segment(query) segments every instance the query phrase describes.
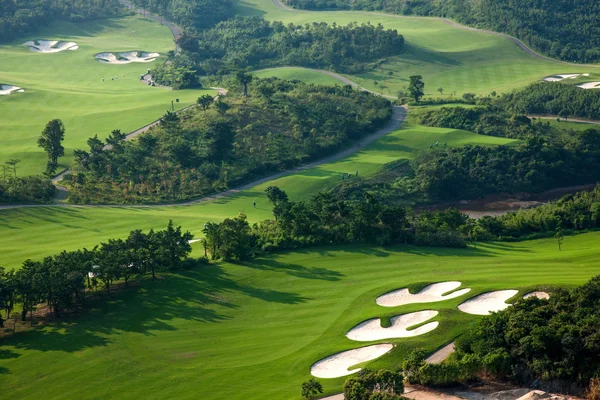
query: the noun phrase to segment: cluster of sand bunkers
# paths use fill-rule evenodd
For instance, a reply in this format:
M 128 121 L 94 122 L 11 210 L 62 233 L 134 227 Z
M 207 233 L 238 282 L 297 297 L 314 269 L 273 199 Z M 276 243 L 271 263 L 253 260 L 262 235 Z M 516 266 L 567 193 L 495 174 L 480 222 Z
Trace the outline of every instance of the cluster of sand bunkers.
M 103 63 L 114 64 L 127 64 L 136 62 L 137 63 L 144 63 L 151 62 L 155 60 L 161 55 L 158 53 L 151 53 L 136 51 L 132 51 L 130 52 L 108 53 L 100 53 L 95 56 L 97 60 Z
M 14 93 L 24 92 L 24 90 L 17 86 L 2 84 L 0 84 L 0 96 L 13 94 Z
M 559 74 L 546 77 L 542 79 L 542 81 L 551 82 L 558 82 L 569 79 L 574 79 L 582 77 L 587 77 L 591 74 L 587 73 L 574 73 L 576 74 L 570 73 L 572 74 Z M 600 89 L 600 82 L 587 82 L 576 86 L 585 89 Z
M 346 337 L 355 341 L 372 341 L 413 337 L 425 334 L 434 330 L 439 326 L 439 321 L 426 322 L 436 317 L 439 313 L 433 310 L 425 310 L 411 313 L 398 315 L 390 318 L 390 326 L 385 328 L 381 324 L 381 319 L 377 318 L 364 321 L 354 327 L 347 332 Z M 341 352 L 325 358 L 312 365 L 311 370 L 312 375 L 319 378 L 336 378 L 359 372 L 360 368 L 348 369 L 353 366 L 379 358 L 393 349 L 393 343 L 382 343 Z M 412 304 L 437 302 L 457 298 L 470 292 L 470 288 L 458 289 L 463 283 L 453 281 L 430 284 L 414 295 L 406 288 L 395 290 L 378 297 L 375 302 L 381 307 L 395 307 Z M 458 306 L 459 310 L 465 313 L 475 315 L 484 315 L 503 310 L 511 305 L 505 302 L 515 296 L 519 290 L 502 290 L 481 294 L 465 301 Z M 542 299 L 549 299 L 549 293 L 537 291 L 528 293 L 522 298 L 536 297 Z M 408 329 L 418 325 L 417 329 Z
M 32 51 L 40 53 L 56 53 L 68 50 L 71 51 L 77 50 L 80 47 L 74 42 L 69 42 L 49 40 L 37 40 L 33 41 L 26 41 L 23 45 L 28 47 Z

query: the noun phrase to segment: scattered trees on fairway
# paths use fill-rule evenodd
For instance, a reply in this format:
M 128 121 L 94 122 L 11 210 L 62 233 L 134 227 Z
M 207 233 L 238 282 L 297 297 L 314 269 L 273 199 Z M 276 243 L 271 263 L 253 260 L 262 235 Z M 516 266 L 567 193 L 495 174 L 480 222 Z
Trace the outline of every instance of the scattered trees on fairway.
M 311 400 L 317 398 L 317 396 L 323 393 L 323 387 L 316 379 L 312 378 L 307 381 L 302 383 L 301 389 L 301 393 L 302 397 L 306 400 Z
M 424 96 L 424 83 L 421 75 L 415 75 L 409 77 L 410 81 L 409 83 L 408 90 L 412 98 L 417 102 L 418 102 L 421 97 Z
M 48 122 L 42 133 L 41 137 L 38 140 L 38 146 L 44 149 L 48 156 L 48 162 L 46 170 L 48 174 L 54 173 L 58 165 L 58 159 L 60 156 L 64 156 L 64 148 L 62 145 L 62 141 L 64 140 L 65 130 L 63 123 L 60 119 L 55 119 Z

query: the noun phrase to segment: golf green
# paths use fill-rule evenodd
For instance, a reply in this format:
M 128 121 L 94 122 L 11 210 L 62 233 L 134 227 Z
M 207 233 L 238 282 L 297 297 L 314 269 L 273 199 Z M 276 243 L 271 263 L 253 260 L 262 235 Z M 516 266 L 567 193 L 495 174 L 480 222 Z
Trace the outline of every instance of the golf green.
M 412 338 L 376 341 L 395 344 L 394 350 L 368 365 L 372 367 L 397 367 L 407 353 L 418 346 L 431 351 L 451 341 L 480 317 L 462 313 L 455 307 L 467 299 L 490 290 L 519 289 L 520 293 L 512 301 L 532 289 L 581 284 L 599 272 L 598 265 L 600 232 L 565 237 L 562 252 L 553 239 L 514 243 L 481 243 L 477 249 L 437 249 L 407 246 L 384 248 L 357 246 L 323 247 L 267 257 L 243 264 L 223 263 L 165 276 L 155 282 L 148 280 L 108 301 L 90 301 L 86 312 L 76 317 L 4 339 L 0 359 L 0 375 L 7 398 L 31 399 L 40 398 L 118 399 L 161 398 L 228 400 L 300 399 L 300 384 L 309 377 L 312 363 L 337 352 L 368 345 L 374 342 L 354 342 L 344 336 L 348 330 L 368 318 L 384 318 L 420 310 L 439 310 L 439 326 L 430 333 Z M 376 297 L 391 290 L 409 286 L 415 291 L 427 284 L 441 281 L 459 281 L 472 290 L 464 296 L 442 302 L 386 308 L 375 305 Z M 344 379 L 320 379 L 328 394 L 339 392 Z
M 66 156 L 59 159 L 59 169 L 63 169 L 72 164 L 74 149 L 87 149 L 86 140 L 96 134 L 101 138 L 106 138 L 113 129 L 119 129 L 127 133 L 143 126 L 159 118 L 174 105 L 177 110 L 191 104 L 203 93 L 215 93 L 215 91 L 189 90 L 174 91 L 169 89 L 148 86 L 139 82 L 139 77 L 156 64 L 164 61 L 168 51 L 175 49 L 170 29 L 152 20 L 136 17 L 103 19 L 78 23 L 59 22 L 51 25 L 37 34 L 0 47 L 0 84 L 10 84 L 23 88 L 24 92 L 0 97 L 0 111 L 2 115 L 0 163 L 13 159 L 21 159 L 17 174 L 24 175 L 44 172 L 47 157 L 43 149 L 37 147 L 37 140 L 48 121 L 57 117 L 64 122 L 66 130 L 64 144 Z M 94 56 L 100 52 L 148 51 L 160 53 L 161 57 L 155 62 L 112 65 L 99 62 Z M 24 46 L 24 42 L 38 39 L 69 41 L 77 43 L 79 50 L 53 53 L 37 53 Z

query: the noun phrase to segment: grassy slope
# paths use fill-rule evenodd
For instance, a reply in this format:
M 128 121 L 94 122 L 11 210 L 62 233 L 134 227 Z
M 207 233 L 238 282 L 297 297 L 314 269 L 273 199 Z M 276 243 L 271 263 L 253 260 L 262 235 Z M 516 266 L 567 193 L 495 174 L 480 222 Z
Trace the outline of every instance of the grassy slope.
M 249 220 L 253 222 L 271 217 L 271 208 L 264 194 L 264 189 L 271 185 L 276 185 L 287 191 L 292 200 L 307 199 L 319 191 L 333 186 L 339 182 L 341 172 L 354 173 L 358 168 L 361 179 L 376 172 L 386 163 L 403 158 L 410 158 L 413 151 L 427 149 L 430 143 L 447 141 L 449 146 L 461 146 L 468 143 L 492 145 L 512 142 L 505 139 L 478 135 L 466 131 L 418 126 L 412 123 L 405 123 L 401 129 L 373 143 L 363 150 L 347 158 L 265 183 L 230 197 L 191 206 L 132 208 L 89 208 L 83 207 L 73 208 L 47 207 L 24 209 L 0 210 L 0 234 L 3 238 L 0 247 L 0 266 L 17 267 L 26 258 L 38 258 L 67 249 L 71 250 L 85 246 L 89 247 L 109 238 L 125 236 L 130 230 L 138 228 L 144 229 L 164 227 L 170 218 L 193 233 L 200 234 L 204 222 L 233 216 L 242 211 L 247 213 Z M 257 209 L 252 208 L 252 201 L 257 201 Z
M 371 364 L 375 367 L 395 366 L 411 348 L 423 347 L 431 351 L 453 339 L 477 318 L 457 311 L 456 306 L 467 298 L 488 290 L 518 288 L 524 292 L 535 287 L 579 284 L 598 273 L 600 232 L 565 238 L 564 251 L 559 252 L 553 239 L 510 244 L 494 243 L 481 245 L 476 249 L 455 250 L 402 247 L 388 249 L 347 246 L 300 251 L 255 261 L 246 265 L 221 264 L 166 277 L 158 283 L 146 282 L 135 294 L 129 293 L 81 317 L 72 324 L 52 325 L 4 341 L 0 359 L 0 373 L 6 398 L 79 398 L 110 399 L 162 398 L 228 400 L 299 399 L 299 383 L 309 378 L 310 364 L 333 353 L 370 344 L 351 341 L 343 336 L 354 325 L 369 318 L 390 316 L 425 309 L 440 310 L 440 326 L 432 332 L 416 338 L 392 340 L 397 346 L 394 351 Z M 444 302 L 391 308 L 378 307 L 374 301 L 379 294 L 408 285 L 422 285 L 443 280 L 458 280 L 473 290 L 466 296 Z M 339 391 L 343 379 L 321 380 L 329 393 Z
M 20 174 L 40 173 L 45 169 L 46 155 L 36 144 L 37 138 L 48 121 L 55 118 L 63 119 L 67 131 L 64 143 L 66 156 L 60 159 L 61 168 L 70 165 L 74 148 L 86 148 L 85 141 L 95 134 L 104 139 L 114 128 L 129 132 L 155 120 L 164 114 L 171 106 L 171 101 L 180 98 L 177 108 L 181 108 L 194 102 L 203 91 L 193 90 L 176 91 L 149 87 L 138 82 L 139 76 L 157 63 L 135 63 L 124 65 L 109 65 L 98 62 L 93 55 L 103 52 L 141 50 L 158 52 L 164 55 L 174 47 L 172 36 L 168 28 L 150 20 L 136 17 L 123 18 L 98 20 L 79 23 L 56 23 L 34 36 L 23 38 L 11 45 L 0 46 L 0 83 L 13 84 L 24 88 L 26 92 L 0 97 L 0 112 L 2 116 L 0 162 L 13 158 L 22 159 L 19 169 Z M 80 46 L 79 50 L 48 54 L 34 53 L 20 43 L 41 38 L 74 41 Z M 110 80 L 112 75 L 120 75 L 117 81 Z
M 426 95 L 438 96 L 437 87 L 444 87 L 446 96 L 455 90 L 459 96 L 465 92 L 487 94 L 492 91 L 505 92 L 539 80 L 548 75 L 564 73 L 564 69 L 571 70 L 575 67 L 539 59 L 529 55 L 519 48 L 510 40 L 492 35 L 468 31 L 453 27 L 436 19 L 387 15 L 359 12 L 316 12 L 295 10 L 289 11 L 276 8 L 271 0 L 241 0 L 239 7 L 241 13 L 247 15 L 259 15 L 271 20 L 279 20 L 289 23 L 303 24 L 314 22 L 326 22 L 344 25 L 354 21 L 376 24 L 381 23 L 387 28 L 397 29 L 406 39 L 408 45 L 406 53 L 399 57 L 392 57 L 376 70 L 353 77 L 360 85 L 370 89 L 394 95 L 400 89 L 406 86 L 410 75 L 421 74 L 426 84 Z M 391 77 L 387 72 L 394 72 Z M 373 85 L 376 80 L 380 85 Z M 587 70 L 578 72 L 593 72 Z
M 291 80 L 299 80 L 308 84 L 323 85 L 344 85 L 341 81 L 330 76 L 317 71 L 300 68 L 289 67 L 291 68 L 279 68 L 256 71 L 254 75 L 260 78 L 276 77 L 280 79 Z

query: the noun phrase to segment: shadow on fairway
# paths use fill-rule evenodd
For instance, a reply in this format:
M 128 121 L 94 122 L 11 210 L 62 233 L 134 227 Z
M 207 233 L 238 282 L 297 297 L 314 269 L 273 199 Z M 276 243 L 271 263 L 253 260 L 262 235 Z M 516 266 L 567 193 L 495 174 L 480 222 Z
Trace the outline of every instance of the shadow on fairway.
M 269 257 L 265 257 L 253 262 L 245 263 L 244 265 L 251 268 L 268 271 L 279 271 L 295 277 L 306 279 L 313 279 L 331 281 L 337 281 L 345 275 L 341 273 L 324 268 L 314 267 L 307 267 L 300 265 L 281 262 L 277 260 L 278 256 L 273 256 Z

